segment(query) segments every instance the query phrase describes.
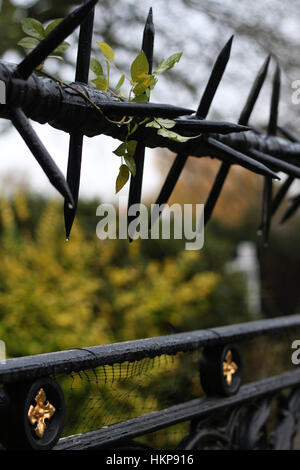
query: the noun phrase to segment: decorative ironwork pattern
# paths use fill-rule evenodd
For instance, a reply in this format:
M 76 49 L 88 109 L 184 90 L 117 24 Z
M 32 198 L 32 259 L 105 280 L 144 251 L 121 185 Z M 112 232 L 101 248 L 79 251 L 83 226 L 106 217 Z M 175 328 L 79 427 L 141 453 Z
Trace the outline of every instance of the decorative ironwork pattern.
M 233 374 L 235 374 L 238 369 L 238 365 L 234 362 L 232 358 L 232 354 L 231 350 L 228 350 L 225 359 L 225 361 L 223 361 L 223 375 L 225 376 L 226 380 L 226 384 L 230 387 L 232 383 L 232 378 Z
M 3 384 L 0 395 L 0 440 L 7 448 L 56 449 L 88 449 L 116 447 L 120 445 L 125 446 L 134 439 L 181 423 L 192 422 L 190 431 L 178 447 L 190 449 L 211 447 L 244 448 L 289 448 L 298 423 L 300 370 L 296 368 L 288 372 L 241 386 L 243 368 L 238 344 L 261 335 L 270 335 L 300 328 L 300 315 L 292 316 L 200 331 L 76 350 L 72 350 L 7 360 L 0 368 L 0 380 Z M 94 381 L 98 398 L 93 404 L 100 409 L 86 408 L 82 411 L 94 416 L 93 427 L 87 427 L 77 434 L 71 431 L 71 436 L 60 438 L 65 422 L 65 409 L 63 392 L 57 381 L 60 376 L 70 375 L 76 377 L 76 370 L 78 376 Z M 101 420 L 101 413 L 108 410 L 103 401 L 112 387 L 110 397 L 123 375 L 130 378 L 121 385 L 117 401 L 108 403 L 108 407 L 122 407 L 130 393 L 134 392 L 133 399 L 140 396 L 143 406 L 138 414 L 127 415 L 106 423 Z M 46 398 L 56 410 L 48 421 L 43 436 L 39 438 L 28 418 L 28 411 L 33 412 L 35 399 L 45 404 Z M 167 380 L 163 383 L 177 395 L 168 403 L 178 403 L 170 406 L 160 398 L 160 403 L 155 403 L 160 394 L 166 395 L 162 388 L 150 395 L 151 405 L 147 409 L 145 387 L 161 381 L 163 376 Z M 272 406 L 278 398 L 278 417 L 271 434 L 265 435 L 264 425 L 269 418 Z M 151 383 L 151 362 L 153 357 L 157 364 L 163 363 L 162 355 L 175 358 L 158 374 L 154 375 Z M 189 381 L 195 392 L 195 381 L 198 377 L 198 392 L 190 397 L 185 390 L 184 398 L 175 385 Z M 230 386 L 226 381 L 223 370 L 224 362 L 235 369 Z M 79 383 L 79 400 L 92 401 L 87 388 L 81 388 Z M 186 376 L 175 383 L 172 379 L 172 374 L 177 378 L 179 369 L 184 369 Z M 74 403 L 71 396 L 67 403 L 71 416 Z M 281 392 L 286 389 L 296 390 L 288 397 Z M 176 354 L 181 351 L 183 362 L 175 361 Z M 207 396 L 201 397 L 200 381 Z M 191 369 L 188 364 L 193 357 L 196 362 Z M 140 386 L 134 390 L 134 377 Z M 44 378 L 55 375 L 57 380 Z M 41 394 L 41 389 L 45 391 L 46 397 Z M 103 370 L 100 376 L 97 367 Z M 198 376 L 198 367 L 200 367 L 200 380 Z M 144 384 L 143 375 L 147 380 Z
M 299 387 L 295 387 L 288 396 L 281 394 L 272 394 L 245 405 L 237 405 L 222 413 L 197 420 L 192 422 L 190 432 L 181 442 L 178 447 L 179 449 L 192 450 L 215 449 L 248 450 L 288 450 L 293 449 L 293 440 L 297 432 L 299 426 L 300 400 L 300 391 Z M 272 409 L 276 406 L 277 419 L 270 430 L 266 427 L 270 420 Z
M 36 433 L 37 437 L 42 438 L 44 434 L 47 424 L 46 420 L 50 420 L 54 414 L 56 410 L 54 406 L 46 400 L 46 396 L 45 391 L 41 388 L 35 398 L 36 406 L 30 405 L 28 412 L 28 417 L 30 424 L 34 426 L 34 432 Z

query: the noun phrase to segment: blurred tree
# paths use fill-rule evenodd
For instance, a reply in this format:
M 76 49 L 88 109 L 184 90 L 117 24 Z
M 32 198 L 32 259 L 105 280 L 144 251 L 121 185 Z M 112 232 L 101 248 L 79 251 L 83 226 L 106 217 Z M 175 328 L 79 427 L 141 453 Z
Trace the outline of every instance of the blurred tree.
M 110 240 L 103 241 L 87 237 L 80 222 L 75 225 L 71 242 L 65 243 L 60 210 L 56 202 L 40 202 L 41 214 L 39 218 L 32 217 L 32 203 L 21 193 L 17 193 L 11 203 L 3 197 L 0 201 L 1 231 L 0 256 L 0 338 L 6 342 L 9 356 L 24 355 L 146 337 L 214 326 L 249 319 L 245 302 L 245 288 L 243 275 L 224 273 L 224 261 L 230 257 L 231 244 L 211 235 L 205 250 L 199 252 L 185 251 L 179 245 L 176 251 L 171 249 L 172 240 L 137 242 L 130 244 L 126 241 Z M 163 256 L 153 257 L 149 247 L 154 242 L 163 245 Z M 95 210 L 91 207 L 90 216 L 96 224 Z M 87 214 L 87 208 L 82 213 Z

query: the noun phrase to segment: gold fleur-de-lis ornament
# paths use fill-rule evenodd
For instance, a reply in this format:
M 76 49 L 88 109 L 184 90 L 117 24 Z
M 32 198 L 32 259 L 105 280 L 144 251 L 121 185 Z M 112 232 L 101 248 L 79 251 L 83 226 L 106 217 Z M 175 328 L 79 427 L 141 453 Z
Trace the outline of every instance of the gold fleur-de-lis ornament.
M 28 412 L 28 417 L 29 421 L 32 425 L 36 425 L 34 430 L 36 434 L 39 438 L 43 437 L 45 430 L 47 426 L 47 422 L 44 420 L 50 420 L 54 414 L 56 410 L 54 406 L 48 401 L 46 401 L 46 396 L 45 392 L 42 387 L 38 392 L 35 398 L 36 406 L 30 405 Z
M 226 376 L 226 383 L 228 387 L 230 387 L 232 383 L 232 378 L 233 374 L 235 374 L 238 369 L 238 365 L 232 360 L 232 351 L 228 350 L 226 355 L 225 357 L 225 361 L 223 361 L 223 374 L 225 378 Z

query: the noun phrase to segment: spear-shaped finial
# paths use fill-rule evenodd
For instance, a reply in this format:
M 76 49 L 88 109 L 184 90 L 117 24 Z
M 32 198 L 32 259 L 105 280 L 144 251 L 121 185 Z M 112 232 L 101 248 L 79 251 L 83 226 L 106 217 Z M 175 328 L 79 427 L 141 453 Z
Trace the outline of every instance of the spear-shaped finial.
M 142 185 L 144 164 L 145 152 L 145 147 L 139 143 L 136 148 L 134 157 L 136 166 L 136 172 L 135 177 L 131 176 L 128 200 L 128 210 L 134 204 L 140 204 L 141 198 Z M 143 34 L 142 48 L 147 58 L 149 65 L 149 73 L 152 73 L 153 56 L 154 42 L 155 31 L 154 27 L 153 20 L 152 8 L 150 8 L 146 21 Z M 128 227 L 133 218 L 128 215 L 127 217 Z M 130 242 L 131 240 L 130 236 L 129 238 Z
M 206 141 L 209 145 L 211 149 L 209 154 L 228 161 L 232 164 L 238 164 L 249 170 L 254 172 L 265 176 L 269 176 L 275 179 L 280 179 L 277 174 L 265 165 L 246 155 L 222 143 L 211 137 L 208 137 Z
M 276 171 L 281 171 L 286 173 L 294 177 L 300 178 L 300 168 L 297 166 L 289 163 L 283 160 L 279 159 L 260 151 L 255 149 L 251 149 L 249 152 L 250 156 L 252 156 L 263 163 L 264 163 L 268 165 Z
M 272 215 L 273 216 L 279 207 L 282 201 L 283 200 L 295 179 L 295 177 L 290 175 L 280 187 L 273 199 L 272 203 L 272 207 L 271 211 Z
M 276 194 L 272 202 L 272 217 L 276 212 L 291 186 L 295 179 L 295 177 L 290 175 L 282 185 Z M 281 132 L 284 137 L 294 143 L 299 142 L 299 139 L 290 131 L 284 127 L 280 126 L 278 126 L 278 130 Z
M 10 110 L 10 117 L 13 124 L 23 139 L 54 187 L 58 190 L 71 206 L 75 204 L 70 190 L 64 176 L 51 157 L 31 125 L 28 119 L 20 108 L 14 108 Z
M 67 16 L 51 31 L 49 35 L 38 44 L 24 59 L 16 68 L 15 76 L 25 79 L 29 77 L 36 67 L 38 67 L 69 35 L 83 22 L 89 13 L 94 7 L 98 0 L 89 0 L 82 5 L 74 10 Z
M 214 97 L 222 78 L 227 64 L 229 59 L 233 40 L 234 36 L 231 36 L 218 56 L 214 65 L 209 79 L 201 99 L 197 112 L 197 116 L 202 118 L 203 120 L 207 115 Z
M 146 20 L 143 34 L 142 49 L 145 53 L 149 64 L 149 73 L 152 73 L 153 62 L 153 58 L 154 40 L 155 32 L 153 20 L 153 14 L 152 7 L 150 7 L 148 15 Z
M 242 125 L 248 125 L 249 120 L 255 104 L 257 100 L 262 87 L 264 82 L 266 78 L 268 68 L 271 56 L 269 55 L 260 69 L 255 79 L 242 111 L 239 118 L 238 123 Z M 211 190 L 204 207 L 204 225 L 209 221 L 211 216 L 222 190 L 224 184 L 229 172 L 230 168 L 230 163 L 226 161 L 222 162 L 222 163 L 218 172 Z
M 270 111 L 270 115 L 268 127 L 268 135 L 276 135 L 277 131 L 278 115 L 279 101 L 280 97 L 281 79 L 281 73 L 280 68 L 278 64 L 276 64 L 276 67 L 273 79 L 272 90 L 271 104 Z
M 298 195 L 292 199 L 292 203 L 291 205 L 285 213 L 280 222 L 280 224 L 282 224 L 286 222 L 289 218 L 291 218 L 298 209 L 300 206 L 300 195 Z
M 263 85 L 265 81 L 270 61 L 272 55 L 268 55 L 258 73 L 253 84 L 247 99 L 239 118 L 238 123 L 244 125 L 248 125 L 249 121 L 251 115 Z
M 271 177 L 266 176 L 264 179 L 263 202 L 262 209 L 262 220 L 260 228 L 260 231 L 262 231 L 265 247 L 268 243 L 268 241 L 271 224 L 272 212 L 272 206 L 273 184 Z M 277 131 L 278 117 L 278 111 L 280 95 L 281 80 L 280 79 L 280 69 L 277 63 L 273 79 L 269 122 L 268 127 L 268 135 L 276 135 Z
M 223 76 L 226 66 L 229 60 L 233 40 L 234 36 L 232 35 L 219 54 L 214 65 L 209 79 L 200 101 L 196 114 L 199 119 L 205 119 L 208 113 L 215 94 Z M 166 204 L 174 189 L 189 156 L 187 155 L 178 154 L 175 158 L 173 163 L 170 169 L 164 184 L 160 192 L 156 201 L 156 204 Z M 152 227 L 156 221 L 156 220 L 152 220 Z M 212 128 L 209 132 L 213 132 Z
M 268 245 L 268 241 L 270 229 L 271 221 L 272 196 L 273 187 L 272 184 L 272 179 L 268 176 L 264 178 L 263 198 L 262 209 L 262 218 L 261 229 L 263 233 L 264 245 L 266 246 Z
M 65 228 L 66 234 L 66 239 L 69 239 L 70 233 L 76 213 L 79 192 L 81 168 L 82 151 L 83 141 L 83 135 L 78 133 L 70 135 L 67 175 L 67 181 L 73 196 L 74 201 L 74 205 L 71 209 L 65 200 L 64 209 Z M 85 20 L 80 27 L 79 41 L 78 45 L 76 69 L 75 81 L 83 83 L 87 83 L 88 81 L 92 39 L 94 20 L 94 7 L 89 12 Z

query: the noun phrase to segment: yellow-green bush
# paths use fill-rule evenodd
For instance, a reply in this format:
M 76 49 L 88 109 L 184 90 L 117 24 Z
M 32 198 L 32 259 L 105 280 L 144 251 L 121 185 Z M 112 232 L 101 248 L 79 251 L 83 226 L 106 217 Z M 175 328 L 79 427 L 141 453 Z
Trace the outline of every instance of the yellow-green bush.
M 43 203 L 38 219 L 35 212 L 24 195 L 18 192 L 12 201 L 0 199 L 1 231 L 0 252 L 0 336 L 6 343 L 9 356 L 25 355 L 159 335 L 213 326 L 238 320 L 243 321 L 247 316 L 244 300 L 244 283 L 240 276 L 223 274 L 221 265 L 216 271 L 206 269 L 207 259 L 206 248 L 199 252 L 179 250 L 175 254 L 158 257 L 146 255 L 141 243 L 113 240 L 100 241 L 91 232 L 87 235 L 82 224 L 75 222 L 70 243 L 64 240 L 61 202 L 52 201 Z M 215 245 L 208 248 L 212 258 Z M 94 209 L 90 216 L 97 223 Z

